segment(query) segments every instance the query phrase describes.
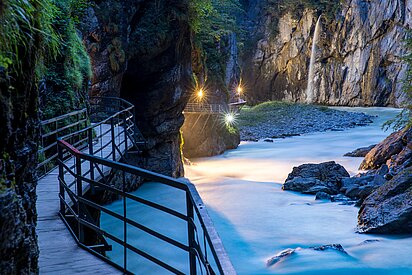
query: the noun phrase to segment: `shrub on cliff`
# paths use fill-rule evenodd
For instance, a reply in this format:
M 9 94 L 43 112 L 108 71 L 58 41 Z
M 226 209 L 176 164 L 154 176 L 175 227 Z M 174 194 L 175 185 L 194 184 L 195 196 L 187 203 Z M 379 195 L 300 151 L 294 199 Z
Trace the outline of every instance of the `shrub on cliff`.
M 227 47 L 228 41 L 228 36 L 233 33 L 241 36 L 242 31 L 239 27 L 241 19 L 244 13 L 239 0 L 229 0 L 225 1 L 217 0 L 195 0 L 190 2 L 190 23 L 194 38 L 193 45 L 195 54 L 197 58 L 194 68 L 194 73 L 198 75 L 206 71 L 206 80 L 208 77 L 210 81 L 220 86 L 224 86 L 225 67 L 228 57 L 228 53 L 223 50 Z M 238 46 L 242 46 L 240 42 Z
M 58 48 L 58 54 L 55 60 L 45 63 L 45 74 L 43 79 L 45 84 L 40 94 L 41 100 L 42 119 L 46 119 L 67 113 L 75 109 L 84 108 L 86 104 L 85 92 L 87 87 L 88 81 L 91 77 L 91 67 L 89 57 L 76 29 L 79 19 L 87 4 L 84 0 L 54 0 L 56 8 L 55 15 L 53 19 L 53 27 L 56 31 L 61 39 Z

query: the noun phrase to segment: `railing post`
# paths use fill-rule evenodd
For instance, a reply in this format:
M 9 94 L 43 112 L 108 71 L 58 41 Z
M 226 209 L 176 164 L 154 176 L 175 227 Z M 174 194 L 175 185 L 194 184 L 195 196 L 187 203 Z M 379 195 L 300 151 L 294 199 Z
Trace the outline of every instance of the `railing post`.
M 114 119 L 113 116 L 110 120 L 111 128 L 111 134 L 112 150 L 112 157 L 113 161 L 116 161 L 116 149 L 115 138 Z
M 91 128 L 87 130 L 88 140 L 89 153 L 90 155 L 94 155 L 93 140 L 93 129 Z M 93 182 L 95 178 L 94 175 L 94 169 L 93 162 L 91 161 L 89 162 L 90 166 L 90 178 Z M 94 192 L 93 187 L 93 185 L 90 185 L 92 194 Z
M 189 256 L 190 275 L 195 275 L 196 273 L 196 258 L 195 251 L 194 251 L 196 247 L 195 236 L 194 219 L 194 215 L 193 204 L 190 195 L 190 191 L 186 189 L 186 205 L 187 209 L 188 227 L 188 234 Z
M 126 183 L 125 173 L 123 170 L 123 182 L 122 186 L 123 198 L 123 218 L 124 216 L 123 225 L 123 236 L 124 234 L 123 246 L 124 252 L 123 250 L 124 256 L 124 263 L 123 261 L 124 267 L 124 272 L 126 275 L 127 269 L 127 220 L 126 222 L 127 216 L 127 206 L 125 192 L 126 194 L 125 181 Z
M 127 159 L 128 151 L 128 141 L 127 130 L 128 126 L 127 121 L 127 113 L 124 113 L 123 122 L 124 131 L 125 147 L 125 155 Z
M 65 201 L 65 190 L 63 185 L 65 181 L 64 176 L 64 168 L 62 163 L 63 161 L 63 149 L 60 145 L 59 147 L 59 142 L 57 141 L 58 156 L 59 174 L 59 192 L 61 197 L 60 200 L 60 214 L 64 216 L 66 211 L 65 206 L 64 199 Z
M 81 220 L 85 217 L 84 216 L 82 209 L 80 200 L 82 197 L 83 193 L 82 186 L 82 182 L 81 178 L 82 174 L 81 163 L 81 158 L 77 155 L 75 159 L 76 163 L 76 179 L 77 199 L 78 220 L 78 234 L 79 242 L 83 244 L 84 242 L 84 234 L 83 225 L 81 224 Z

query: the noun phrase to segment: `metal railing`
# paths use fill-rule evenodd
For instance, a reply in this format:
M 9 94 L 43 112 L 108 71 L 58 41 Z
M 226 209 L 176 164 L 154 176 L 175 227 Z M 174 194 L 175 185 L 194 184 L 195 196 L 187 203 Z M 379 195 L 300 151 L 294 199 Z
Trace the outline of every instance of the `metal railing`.
M 241 108 L 243 106 L 246 104 L 246 101 L 241 101 L 237 102 L 228 104 L 213 104 L 198 102 L 200 103 L 191 102 L 187 103 L 187 104 L 184 110 L 185 113 L 195 113 L 216 114 L 226 113 L 230 112 L 233 113 L 238 112 Z
M 59 185 L 60 209 L 59 214 L 73 235 L 78 245 L 113 265 L 128 274 L 135 272 L 130 264 L 137 255 L 175 274 L 236 274 L 201 199 L 194 186 L 190 183 L 183 183 L 171 178 L 130 165 L 116 162 L 120 159 L 127 160 L 128 148 L 138 148 L 142 145 L 137 137 L 134 121 L 134 107 L 126 101 L 111 98 L 109 103 L 102 100 L 97 100 L 90 105 L 93 112 L 92 120 L 103 119 L 98 123 L 93 123 L 89 127 L 62 137 L 58 139 Z M 126 205 L 131 202 L 136 202 L 161 212 L 186 223 L 187 242 L 176 240 L 161 233 L 155 229 L 138 222 L 130 216 Z M 184 192 L 186 212 L 182 213 L 149 200 L 143 199 L 128 192 L 126 181 L 131 176 L 142 182 L 153 181 L 180 191 Z M 156 257 L 128 240 L 128 233 L 131 229 L 138 230 L 155 238 L 160 242 L 166 243 L 187 254 L 188 269 L 184 270 Z M 99 203 L 88 196 L 97 192 L 101 192 L 121 200 L 123 205 L 123 212 L 119 213 L 109 209 L 104 203 Z M 123 237 L 117 236 L 100 225 L 100 220 L 96 212 L 101 213 L 117 220 L 123 228 Z M 118 262 L 107 255 L 114 245 L 123 247 L 122 261 Z M 86 136 L 87 142 L 71 144 L 78 136 Z
M 75 111 L 61 116 L 46 120 L 41 122 L 41 137 L 40 146 L 38 153 L 39 163 L 37 167 L 38 174 L 41 178 L 56 167 L 58 154 L 57 139 L 61 137 L 80 150 L 89 150 L 91 154 L 103 153 L 106 147 L 110 145 L 110 140 L 104 138 L 112 128 L 117 131 L 112 138 L 123 139 L 123 141 L 115 144 L 119 146 L 125 146 L 129 148 L 133 146 L 137 149 L 133 152 L 141 151 L 145 149 L 146 143 L 145 139 L 136 126 L 134 118 L 134 105 L 120 98 L 112 97 L 102 97 L 100 98 L 91 98 L 89 102 L 90 110 L 84 109 Z M 113 159 L 117 159 L 122 156 L 118 148 L 113 153 Z M 93 150 L 97 143 L 101 143 L 99 148 L 95 153 Z
M 130 253 L 143 257 L 167 270 L 176 274 L 236 274 L 201 199 L 194 186 L 190 183 L 182 183 L 172 178 L 132 166 L 88 154 L 82 153 L 64 140 L 59 140 L 59 157 L 69 153 L 74 159 L 74 167 L 69 167 L 64 160 L 59 160 L 60 208 L 60 215 L 68 226 L 79 245 L 108 262 L 127 273 L 134 273 L 128 267 L 129 257 L 133 258 Z M 128 216 L 127 205 L 130 201 L 137 202 L 152 208 L 159 210 L 187 223 L 187 242 L 185 243 L 175 240 L 154 230 L 134 220 Z M 182 213 L 167 207 L 141 198 L 126 191 L 125 179 L 130 174 L 145 180 L 159 183 L 185 192 L 186 200 L 186 213 Z M 180 270 L 148 253 L 128 242 L 128 231 L 131 227 L 140 230 L 162 241 L 172 245 L 176 248 L 187 252 L 189 266 L 187 271 Z M 113 193 L 123 201 L 123 213 L 114 212 L 105 206 L 89 199 L 85 195 L 85 190 L 90 189 Z M 102 212 L 119 221 L 123 226 L 123 238 L 119 237 L 100 227 L 100 220 L 93 219 L 92 210 Z M 115 262 L 106 256 L 105 251 L 112 249 L 105 240 L 106 238 L 124 248 L 122 263 Z M 101 242 L 89 243 L 85 237 L 86 230 L 90 230 L 100 237 Z M 118 174 L 123 180 L 121 188 L 115 187 L 110 182 L 114 174 Z M 211 251 L 211 256 L 206 252 Z M 71 183 L 74 182 L 74 189 Z M 196 224 L 200 224 L 200 229 Z
M 185 113 L 224 113 L 229 111 L 229 107 L 228 105 L 218 104 L 196 103 L 187 103 L 187 104 L 184 110 Z
M 97 123 L 107 120 L 107 118 L 122 115 L 126 117 L 125 124 L 127 124 L 126 128 L 128 135 L 136 141 L 136 145 L 141 145 L 145 146 L 146 142 L 144 137 L 136 125 L 135 120 L 135 106 L 127 101 L 123 99 L 115 97 L 91 97 L 89 101 L 90 107 L 90 118 L 92 122 Z
M 86 127 L 89 122 L 87 113 L 87 109 L 82 109 L 53 118 L 41 121 L 40 126 L 40 146 L 38 153 L 39 164 L 37 165 L 37 169 L 39 176 L 43 176 L 56 167 L 57 163 L 58 150 L 57 145 L 57 137 L 78 131 Z M 82 139 L 82 137 L 78 135 L 77 139 Z

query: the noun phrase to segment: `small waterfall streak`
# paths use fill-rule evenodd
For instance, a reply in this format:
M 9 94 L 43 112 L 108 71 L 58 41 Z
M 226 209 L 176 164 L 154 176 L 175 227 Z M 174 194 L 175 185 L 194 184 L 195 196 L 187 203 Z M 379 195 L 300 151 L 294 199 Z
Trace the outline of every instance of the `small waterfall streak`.
M 321 24 L 321 16 L 319 16 L 315 28 L 314 36 L 313 38 L 311 55 L 309 69 L 308 82 L 306 94 L 306 102 L 309 103 L 313 103 L 314 101 L 314 78 L 315 76 L 314 67 L 316 60 L 317 46 L 317 42 L 319 38 Z

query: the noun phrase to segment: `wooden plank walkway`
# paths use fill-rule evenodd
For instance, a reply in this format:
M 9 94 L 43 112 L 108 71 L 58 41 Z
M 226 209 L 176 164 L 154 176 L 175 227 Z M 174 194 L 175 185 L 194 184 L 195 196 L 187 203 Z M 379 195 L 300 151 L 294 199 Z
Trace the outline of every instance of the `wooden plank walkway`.
M 40 274 L 122 274 L 122 272 L 95 256 L 83 249 L 77 246 L 77 244 L 62 220 L 58 215 L 60 205 L 59 200 L 58 167 L 39 180 L 37 188 L 37 211 L 38 215 L 37 230 L 40 252 L 39 264 L 40 270 Z M 94 144 L 93 148 L 95 151 L 112 139 L 110 131 Z M 107 145 L 98 156 L 105 158 L 111 154 L 112 147 Z M 97 136 L 109 130 L 111 125 L 102 124 L 102 127 L 96 127 Z M 89 163 L 85 163 L 81 166 L 83 171 L 89 170 Z M 126 151 L 124 145 L 119 147 L 122 154 Z M 66 164 L 71 165 L 75 162 L 71 158 Z M 120 144 L 121 138 L 117 138 L 115 144 Z M 123 131 L 123 128 L 119 127 L 115 132 Z M 65 177 L 70 183 L 69 175 Z

